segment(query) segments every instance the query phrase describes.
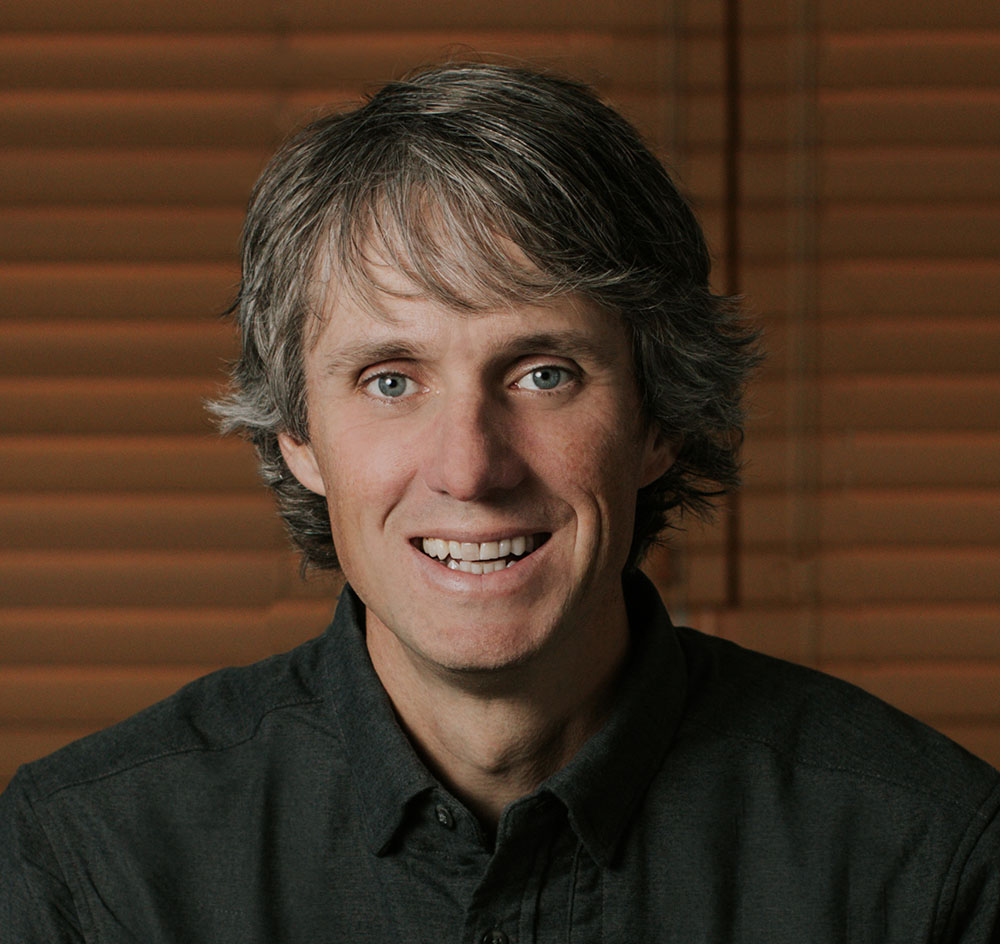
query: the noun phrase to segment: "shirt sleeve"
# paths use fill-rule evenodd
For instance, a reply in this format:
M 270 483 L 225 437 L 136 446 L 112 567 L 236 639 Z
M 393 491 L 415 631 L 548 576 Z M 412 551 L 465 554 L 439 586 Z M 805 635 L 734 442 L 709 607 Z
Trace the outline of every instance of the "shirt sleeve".
M 85 941 L 80 929 L 73 898 L 48 839 L 24 789 L 23 774 L 18 774 L 0 797 L 0 944 L 67 944 Z
M 959 875 L 947 924 L 948 929 L 941 939 L 948 944 L 1000 944 L 1000 786 L 994 790 L 990 801 L 980 812 L 976 819 L 971 838 L 957 856 L 956 871 Z

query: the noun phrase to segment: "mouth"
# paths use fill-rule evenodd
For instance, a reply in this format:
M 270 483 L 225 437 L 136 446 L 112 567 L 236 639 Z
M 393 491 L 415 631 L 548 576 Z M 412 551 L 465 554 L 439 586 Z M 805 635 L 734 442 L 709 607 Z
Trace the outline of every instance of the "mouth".
M 480 575 L 493 573 L 515 565 L 543 545 L 551 535 L 547 531 L 538 533 L 518 535 L 494 541 L 476 542 L 458 541 L 434 537 L 415 538 L 412 543 L 427 556 L 449 569 Z

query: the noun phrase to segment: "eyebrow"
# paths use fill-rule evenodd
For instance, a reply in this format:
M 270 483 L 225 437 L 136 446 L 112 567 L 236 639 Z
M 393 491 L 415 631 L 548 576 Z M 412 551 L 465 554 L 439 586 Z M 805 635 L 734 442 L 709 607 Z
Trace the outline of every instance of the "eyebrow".
M 609 346 L 598 343 L 586 333 L 572 329 L 562 331 L 540 332 L 515 336 L 501 343 L 492 356 L 496 358 L 526 356 L 532 354 L 551 354 L 578 360 L 590 361 L 602 367 L 610 366 L 615 361 L 615 353 Z M 388 339 L 381 341 L 364 341 L 340 348 L 324 358 L 324 369 L 329 374 L 337 374 L 384 361 L 418 359 L 427 356 L 428 348 L 418 341 L 405 339 Z
M 425 351 L 422 345 L 407 340 L 386 340 L 361 342 L 340 348 L 324 358 L 325 371 L 330 374 L 335 374 L 382 361 L 419 358 Z
M 502 346 L 502 350 L 509 355 L 526 355 L 536 353 L 550 353 L 575 359 L 592 361 L 600 366 L 610 366 L 615 360 L 614 350 L 607 345 L 598 343 L 588 333 L 571 329 L 561 331 L 541 332 L 514 337 Z

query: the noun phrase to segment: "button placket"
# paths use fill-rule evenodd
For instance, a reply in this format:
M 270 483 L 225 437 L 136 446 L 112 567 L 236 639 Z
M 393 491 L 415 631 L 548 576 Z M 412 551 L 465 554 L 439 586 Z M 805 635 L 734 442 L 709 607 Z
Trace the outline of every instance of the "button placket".
M 453 814 L 449 808 L 442 804 L 435 805 L 435 817 L 437 821 L 441 826 L 450 830 L 455 828 L 455 819 Z
M 509 944 L 509 937 L 499 928 L 493 928 L 485 933 L 480 940 L 480 944 Z

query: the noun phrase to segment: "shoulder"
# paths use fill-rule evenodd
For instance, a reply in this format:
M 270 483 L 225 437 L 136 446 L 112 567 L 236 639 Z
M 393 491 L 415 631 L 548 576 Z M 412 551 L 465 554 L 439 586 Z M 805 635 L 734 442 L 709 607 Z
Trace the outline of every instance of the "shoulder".
M 689 665 L 689 692 L 686 726 L 688 734 L 709 732 L 733 749 L 770 757 L 774 764 L 814 771 L 844 785 L 877 784 L 913 801 L 961 808 L 968 815 L 975 815 L 987 798 L 1000 795 L 1000 773 L 943 735 L 857 687 L 823 673 L 758 653 L 684 627 L 677 631 Z
M 320 655 L 325 637 L 318 637 L 288 652 L 248 666 L 223 669 L 193 681 L 169 697 L 115 725 L 74 742 L 48 756 L 25 765 L 18 780 L 30 782 L 36 799 L 43 800 L 71 787 L 112 777 L 179 756 L 222 752 L 255 739 L 268 719 L 288 710 L 322 702 L 322 687 L 318 680 Z

